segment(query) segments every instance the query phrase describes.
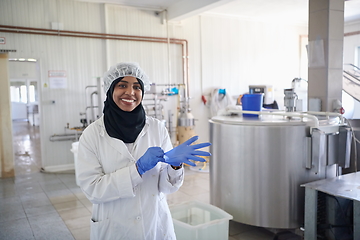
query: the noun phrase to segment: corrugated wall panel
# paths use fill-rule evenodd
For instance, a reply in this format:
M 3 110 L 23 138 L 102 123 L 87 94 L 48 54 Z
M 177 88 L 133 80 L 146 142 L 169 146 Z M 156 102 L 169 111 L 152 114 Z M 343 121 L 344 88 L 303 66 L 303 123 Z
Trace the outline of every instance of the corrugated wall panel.
M 169 58 L 171 63 L 171 78 L 173 82 L 181 83 L 183 78 L 182 62 L 184 58 L 181 45 L 170 44 L 170 56 L 168 56 L 168 44 L 143 42 L 36 35 L 5 33 L 0 32 L 0 36 L 6 37 L 7 43 L 0 48 L 17 49 L 17 53 L 10 53 L 10 57 L 30 57 L 38 59 L 40 67 L 39 73 L 41 85 L 41 128 L 43 167 L 72 163 L 71 142 L 49 142 L 49 137 L 55 133 L 62 134 L 67 123 L 72 127 L 81 125 L 79 112 L 84 112 L 87 96 L 84 88 L 89 85 L 96 85 L 96 76 L 102 76 L 105 70 L 112 65 L 121 61 L 138 61 L 152 80 L 158 84 L 168 83 L 169 79 Z M 285 26 L 210 16 L 201 16 L 201 21 L 196 17 L 183 21 L 182 25 L 170 25 L 169 37 L 189 40 L 190 97 L 192 97 L 190 104 L 196 119 L 196 132 L 202 136 L 202 141 L 208 140 L 208 108 L 200 101 L 203 90 L 218 87 L 225 88 L 234 95 L 244 93 L 250 84 L 272 83 L 277 87 L 279 92 L 290 85 L 293 78 L 297 76 L 299 63 L 299 35 L 306 34 L 307 28 Z M 50 28 L 50 22 L 63 22 L 65 30 L 88 32 L 104 32 L 118 34 L 167 38 L 167 27 L 161 23 L 161 19 L 152 12 L 111 5 L 88 3 L 71 0 L 36 0 L 32 1 L 16 0 L 0 0 L 0 24 L 41 28 Z M 51 89 L 49 85 L 48 70 L 66 70 L 68 85 L 66 89 Z M 42 15 L 32 18 L 29 8 L 37 14 Z M 169 102 L 176 102 L 176 97 L 172 97 Z
M 65 133 L 65 128 L 68 122 L 70 127 L 81 126 L 80 119 L 80 112 L 84 112 L 90 101 L 90 93 L 96 89 L 85 90 L 85 86 L 96 85 L 96 78 L 101 77 L 109 66 L 120 61 L 136 61 L 140 63 L 153 81 L 157 83 L 167 83 L 169 78 L 168 69 L 168 49 L 167 44 L 116 40 L 105 40 L 86 38 L 22 34 L 0 33 L 7 38 L 7 43 L 4 47 L 10 49 L 16 49 L 17 53 L 11 53 L 9 57 L 16 58 L 21 57 L 37 59 L 40 67 L 39 71 L 41 106 L 41 134 L 43 167 L 64 165 L 73 163 L 73 155 L 70 151 L 71 145 L 70 141 L 52 142 L 48 140 L 51 135 Z M 63 22 L 64 30 L 101 33 L 106 27 L 109 33 L 128 35 L 135 35 L 159 37 L 166 37 L 166 26 L 160 23 L 160 18 L 150 13 L 134 9 L 114 7 L 111 17 L 122 23 L 122 27 L 110 22 L 110 26 L 104 26 L 106 21 L 105 16 L 104 4 L 95 4 L 69 0 L 37 0 L 31 1 L 13 0 L 5 0 L 0 2 L 0 22 L 7 25 L 51 29 L 51 22 Z M 173 67 L 172 78 L 182 84 L 182 50 L 181 45 L 171 44 L 170 48 L 171 52 L 170 57 Z M 54 89 L 50 87 L 48 71 L 65 70 L 67 74 L 67 89 Z M 66 129 L 67 134 L 72 132 Z M 141 26 L 146 22 L 146 27 Z M 19 17 L 14 17 L 17 13 Z
M 230 18 L 207 15 L 190 19 L 183 22 L 183 29 L 186 29 L 185 37 L 191 41 L 190 53 L 191 91 L 192 98 L 190 102 L 191 109 L 196 109 L 193 116 L 198 119 L 195 129 L 196 133 L 201 133 L 205 139 L 209 139 L 209 132 L 207 122 L 211 116 L 209 110 L 202 102 L 200 96 L 203 94 L 208 97 L 211 90 L 215 88 L 225 88 L 228 94 L 235 97 L 247 92 L 250 84 L 268 84 L 273 85 L 277 101 L 280 107 L 283 108 L 283 89 L 290 87 L 292 79 L 298 76 L 299 72 L 299 36 L 307 32 L 307 27 L 292 26 L 276 23 L 254 22 L 236 18 Z M 201 75 L 194 72 L 192 68 L 201 69 Z
M 205 51 L 202 58 L 204 62 L 203 66 L 216 66 L 216 67 L 203 72 L 204 78 L 208 80 L 209 85 L 215 85 L 219 80 L 232 79 L 232 81 L 223 81 L 228 82 L 227 87 L 236 93 L 240 93 L 248 91 L 248 85 L 253 84 L 270 84 L 281 87 L 286 79 L 290 84 L 292 79 L 299 74 L 298 70 L 299 50 L 299 36 L 301 32 L 301 28 L 296 28 L 284 25 L 257 22 L 241 21 L 234 19 L 230 19 L 207 17 L 203 17 L 203 24 L 208 26 L 211 25 L 217 32 L 210 28 L 203 28 L 202 32 L 203 38 L 207 40 L 203 42 Z M 228 26 L 232 31 L 222 27 L 220 26 Z M 287 68 L 283 68 L 286 61 Z M 213 46 L 218 46 L 218 48 L 212 47 Z M 217 71 L 221 69 L 224 71 Z
M 11 49 L 16 49 L 18 53 L 12 53 L 10 57 L 31 57 L 39 60 L 42 71 L 40 72 L 41 100 L 41 130 L 43 167 L 68 164 L 73 162 L 73 155 L 69 150 L 71 147 L 71 142 L 49 142 L 49 137 L 54 134 L 61 134 L 65 133 L 66 124 L 69 123 L 70 127 L 81 126 L 80 119 L 80 112 L 85 112 L 86 104 L 86 100 L 85 87 L 89 85 L 96 85 L 96 76 L 102 76 L 105 68 L 102 47 L 102 40 L 75 38 L 69 38 L 48 36 L 17 34 L 5 34 L 8 41 L 8 47 Z M 67 72 L 67 89 L 51 89 L 48 74 L 48 70 L 63 70 Z M 74 133 L 74 131 L 67 131 L 67 133 Z
M 31 26 L 39 26 L 39 28 L 49 27 L 50 25 L 45 23 L 47 22 L 45 20 L 44 8 L 41 3 L 42 3 L 42 0 L 34 0 L 30 1 L 25 1 L 27 2 L 27 6 L 26 6 L 28 10 L 27 13 L 30 15 L 23 18 L 26 19 L 30 21 L 31 22 L 29 22 Z
M 102 75 L 104 67 L 101 63 L 105 61 L 101 51 L 102 41 L 93 39 L 60 37 L 55 42 L 53 38 L 48 41 L 56 44 L 48 44 L 45 59 L 58 59 L 58 61 L 51 61 L 51 64 L 42 62 L 42 69 L 53 70 L 65 70 L 67 74 L 67 89 L 59 89 L 43 88 L 42 109 L 43 116 L 42 133 L 43 140 L 54 134 L 61 134 L 65 132 L 66 123 L 69 123 L 70 128 L 73 127 L 81 126 L 80 119 L 86 116 L 80 116 L 80 112 L 86 112 L 87 103 L 85 99 L 90 98 L 90 91 L 85 91 L 85 87 L 96 85 L 96 77 Z M 71 147 L 71 143 L 67 142 L 50 142 L 44 141 L 45 151 L 47 148 L 54 149 L 58 149 L 58 151 L 52 151 L 44 155 L 48 157 L 44 162 L 44 166 L 49 166 L 67 164 L 73 162 L 72 153 L 68 151 Z M 44 83 L 50 84 L 47 74 L 47 72 L 43 72 L 42 81 Z M 67 130 L 67 134 L 75 132 Z M 90 90 L 94 91 L 94 87 Z M 51 103 L 55 100 L 55 104 Z M 65 158 L 60 156 L 66 156 Z
M 0 24 L 5 25 L 9 25 L 13 24 L 14 20 L 12 19 L 15 17 L 12 10 L 12 6 L 10 3 L 10 1 L 0 1 Z
M 119 62 L 128 61 L 137 62 L 145 69 L 151 80 L 153 82 L 157 84 L 165 84 L 169 83 L 168 64 L 167 48 L 166 44 L 162 43 L 133 42 L 131 41 L 117 41 L 109 40 L 108 43 L 109 52 L 108 56 L 110 64 L 108 65 L 113 65 Z M 177 45 L 171 47 L 171 63 L 172 61 L 171 75 L 172 83 L 182 84 L 183 82 L 181 46 Z
M 90 32 L 100 32 L 104 29 L 103 12 L 103 4 L 89 3 L 71 0 L 1 0 L 0 5 L 0 24 L 7 25 L 40 28 L 46 28 L 51 29 L 51 23 L 54 22 L 63 24 L 64 30 Z
M 140 42 L 134 41 L 119 41 L 107 40 L 108 58 L 108 65 L 110 66 L 121 61 L 131 61 L 138 62 L 146 71 L 152 81 L 158 84 L 168 84 L 170 79 L 171 83 L 183 83 L 183 69 L 182 64 L 183 56 L 181 44 L 170 44 L 170 47 L 165 43 Z M 126 8 L 113 5 L 106 5 L 106 14 L 107 32 L 111 33 L 141 36 L 167 38 L 167 25 L 161 24 L 161 20 L 160 16 L 156 15 L 154 11 L 145 11 L 132 8 Z M 174 39 L 174 35 L 170 33 L 169 37 Z M 168 63 L 170 59 L 171 67 Z M 169 77 L 169 70 L 171 73 Z

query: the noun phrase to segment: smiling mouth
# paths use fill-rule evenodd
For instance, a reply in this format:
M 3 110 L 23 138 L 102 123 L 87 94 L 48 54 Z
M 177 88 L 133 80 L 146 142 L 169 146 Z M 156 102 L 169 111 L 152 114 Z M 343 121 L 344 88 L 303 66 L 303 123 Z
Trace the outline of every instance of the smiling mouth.
M 121 100 L 126 102 L 131 103 L 135 102 L 135 100 L 125 99 L 121 99 Z

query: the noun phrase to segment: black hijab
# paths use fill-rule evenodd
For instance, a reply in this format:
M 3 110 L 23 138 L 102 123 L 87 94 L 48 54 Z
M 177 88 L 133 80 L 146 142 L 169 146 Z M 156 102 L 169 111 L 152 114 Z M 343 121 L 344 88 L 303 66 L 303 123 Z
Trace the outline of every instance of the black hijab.
M 143 128 L 145 124 L 146 116 L 145 111 L 141 103 L 131 112 L 124 111 L 119 108 L 113 100 L 113 96 L 112 95 L 116 84 L 123 79 L 123 76 L 113 81 L 109 89 L 106 94 L 107 96 L 104 105 L 103 114 L 104 112 L 104 120 L 105 128 L 108 134 L 112 137 L 121 140 L 126 143 L 133 143 Z M 144 94 L 144 87 L 143 82 L 139 79 L 137 79 L 141 87 L 142 91 L 142 99 Z

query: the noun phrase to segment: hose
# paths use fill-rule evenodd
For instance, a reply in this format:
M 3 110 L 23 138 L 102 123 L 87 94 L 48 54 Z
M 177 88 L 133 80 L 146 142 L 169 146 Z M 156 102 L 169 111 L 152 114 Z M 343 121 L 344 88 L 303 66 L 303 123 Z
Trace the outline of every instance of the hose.
M 226 93 L 224 89 L 215 88 L 212 92 L 211 95 L 210 107 L 211 117 L 216 116 L 218 112 L 220 109 L 224 109 L 228 106 L 232 104 L 232 100 L 229 95 L 230 94 Z M 223 93 L 219 93 L 220 90 Z

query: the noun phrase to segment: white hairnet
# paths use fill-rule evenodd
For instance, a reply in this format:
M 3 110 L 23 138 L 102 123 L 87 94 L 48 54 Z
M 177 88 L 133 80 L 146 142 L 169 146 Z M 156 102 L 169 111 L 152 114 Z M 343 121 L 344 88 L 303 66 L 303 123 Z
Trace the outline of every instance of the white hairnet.
M 150 86 L 151 82 L 150 82 L 148 77 L 145 73 L 140 67 L 138 63 L 119 63 L 109 68 L 111 69 L 104 73 L 104 89 L 106 94 L 108 91 L 113 81 L 121 77 L 130 76 L 134 77 L 141 80 L 143 82 L 144 88 L 144 93 L 150 90 Z

